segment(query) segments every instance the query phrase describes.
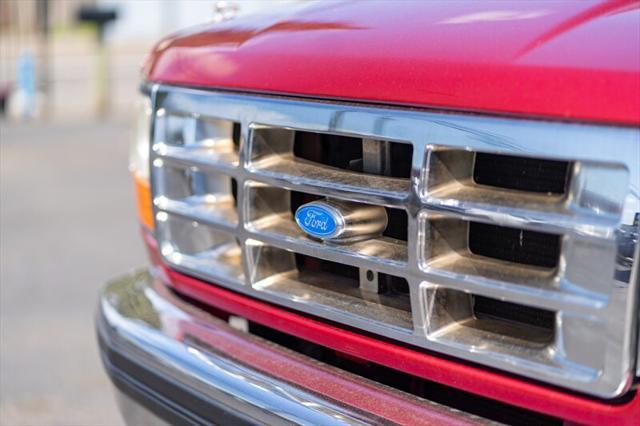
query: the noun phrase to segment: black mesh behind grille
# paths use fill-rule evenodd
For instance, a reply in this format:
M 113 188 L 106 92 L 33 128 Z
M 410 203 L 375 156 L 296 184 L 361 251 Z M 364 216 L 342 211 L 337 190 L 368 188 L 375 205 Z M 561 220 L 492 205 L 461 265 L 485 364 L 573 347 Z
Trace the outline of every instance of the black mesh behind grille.
M 399 277 L 382 273 L 378 273 L 378 279 L 380 288 L 379 293 L 382 294 L 394 294 L 409 295 L 409 287 L 408 282 L 406 279 Z
M 535 326 L 549 330 L 553 330 L 555 321 L 555 314 L 551 311 L 520 305 L 480 296 L 474 296 L 474 300 L 473 304 L 474 314 L 477 318 L 481 318 L 486 317 L 520 323 L 521 324 Z
M 389 176 L 403 178 L 410 178 L 412 163 L 413 146 L 409 144 L 397 143 L 391 143 L 390 150 L 391 159 L 390 164 L 391 169 L 389 172 Z
M 238 197 L 238 190 L 237 183 L 236 179 L 231 178 L 231 191 L 234 201 L 234 205 L 238 206 L 237 205 Z
M 296 252 L 295 256 L 297 269 L 302 274 L 308 274 L 313 275 L 321 272 L 331 274 L 334 278 L 336 282 L 340 282 L 347 287 L 359 287 L 359 270 L 357 267 L 308 256 Z
M 475 254 L 502 260 L 524 264 L 549 268 L 557 266 L 560 248 L 560 237 L 557 235 L 473 222 L 469 223 L 469 250 Z
M 352 164 L 357 161 L 362 159 L 362 139 L 338 135 L 316 133 L 300 131 L 296 131 L 295 136 L 293 153 L 296 157 L 337 168 L 348 170 L 352 170 Z
M 297 209 L 304 204 L 319 200 L 323 198 L 323 197 L 317 195 L 304 193 L 295 191 L 290 191 L 290 210 L 292 215 L 294 216 Z
M 502 188 L 541 193 L 563 194 L 566 190 L 570 163 L 561 161 L 539 159 L 513 156 L 482 153 L 476 153 L 473 177 L 475 183 Z
M 406 242 L 408 239 L 408 217 L 406 211 L 399 209 L 386 208 L 387 215 L 388 219 L 388 223 L 387 227 L 384 232 L 383 235 L 388 237 L 398 239 Z
M 239 150 L 240 141 L 241 135 L 241 126 L 238 122 L 233 124 L 232 133 L 232 139 L 235 151 L 238 152 Z
M 350 265 L 338 263 L 297 253 L 295 254 L 296 266 L 299 274 L 298 279 L 307 284 L 330 289 L 357 297 L 362 297 L 360 293 L 351 291 L 360 287 L 360 269 Z M 378 295 L 385 296 L 375 302 L 383 305 L 390 306 L 410 312 L 409 288 L 408 281 L 404 278 L 378 272 Z M 372 274 L 369 280 L 373 279 L 373 271 L 367 271 L 367 277 Z

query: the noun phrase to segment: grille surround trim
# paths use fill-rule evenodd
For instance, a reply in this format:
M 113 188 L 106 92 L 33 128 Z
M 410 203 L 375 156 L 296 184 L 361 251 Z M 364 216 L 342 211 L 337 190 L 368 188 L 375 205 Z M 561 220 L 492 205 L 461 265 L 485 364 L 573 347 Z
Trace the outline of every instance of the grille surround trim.
M 615 238 L 623 206 L 640 212 L 638 195 L 626 194 L 625 200 L 618 200 L 618 207 L 595 214 L 592 206 L 576 205 L 590 185 L 577 188 L 578 179 L 571 179 L 570 197 L 563 198 L 552 212 L 532 209 L 527 206 L 498 208 L 482 199 L 456 206 L 451 196 L 444 198 L 430 192 L 425 180 L 427 153 L 436 146 L 582 162 L 604 172 L 623 167 L 632 182 L 639 182 L 639 166 L 632 161 L 639 154 L 640 132 L 636 129 L 472 116 L 294 100 L 262 96 L 240 95 L 160 85 L 152 87 L 154 120 L 160 108 L 198 114 L 241 123 L 241 139 L 238 164 L 221 164 L 193 155 L 176 161 L 225 174 L 237 180 L 240 189 L 249 181 L 261 182 L 275 187 L 406 209 L 408 216 L 409 235 L 421 235 L 419 219 L 430 214 L 443 214 L 500 225 L 563 233 L 566 239 L 583 244 L 598 242 L 611 252 L 615 252 Z M 406 264 L 391 263 L 354 251 L 348 253 L 336 247 L 303 241 L 251 229 L 247 216 L 246 191 L 238 190 L 238 224 L 210 222 L 210 226 L 233 232 L 244 247 L 249 239 L 279 248 L 408 278 L 414 325 L 412 333 L 347 312 L 338 312 L 325 306 L 270 294 L 255 288 L 251 280 L 252 266 L 243 255 L 245 283 L 241 284 L 209 271 L 196 270 L 170 262 L 177 269 L 258 298 L 316 315 L 401 341 L 603 397 L 616 396 L 628 389 L 633 369 L 637 294 L 637 266 L 625 288 L 612 295 L 614 280 L 579 285 L 561 276 L 551 288 L 529 287 L 426 268 L 419 263 L 421 239 L 409 237 Z M 515 351 L 470 350 L 469 345 L 456 345 L 429 335 L 426 308 L 429 303 L 426 289 L 436 285 L 536 307 L 552 307 L 575 328 L 568 331 L 566 321 L 557 321 L 559 339 L 575 337 L 576 328 L 583 331 L 598 328 L 615 342 L 615 353 L 599 353 L 596 359 L 575 359 L 577 351 L 562 353 L 567 348 L 559 347 L 545 360 Z M 405 142 L 414 144 L 409 191 L 371 191 L 347 178 L 346 183 L 327 186 L 325 180 L 301 179 L 302 174 L 287 174 L 251 160 L 252 129 L 255 124 Z M 160 149 L 155 138 L 150 160 L 174 158 Z M 617 144 L 621 151 L 607 150 L 603 140 Z M 560 146 L 548 140 L 572 140 Z M 589 324 L 576 324 L 576 318 Z M 156 214 L 162 210 L 155 204 Z

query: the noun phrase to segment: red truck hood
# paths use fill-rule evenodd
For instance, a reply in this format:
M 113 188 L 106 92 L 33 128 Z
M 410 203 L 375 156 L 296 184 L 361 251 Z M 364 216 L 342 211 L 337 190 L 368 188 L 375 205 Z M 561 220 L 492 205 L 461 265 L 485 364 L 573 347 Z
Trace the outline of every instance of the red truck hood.
M 499 0 L 495 2 L 428 1 L 402 2 L 365 1 L 342 3 L 324 2 L 308 5 L 274 16 L 256 16 L 205 26 L 171 36 L 159 42 L 143 67 L 147 80 L 183 85 L 324 98 L 410 105 L 425 107 L 640 125 L 640 1 L 568 1 L 564 2 Z

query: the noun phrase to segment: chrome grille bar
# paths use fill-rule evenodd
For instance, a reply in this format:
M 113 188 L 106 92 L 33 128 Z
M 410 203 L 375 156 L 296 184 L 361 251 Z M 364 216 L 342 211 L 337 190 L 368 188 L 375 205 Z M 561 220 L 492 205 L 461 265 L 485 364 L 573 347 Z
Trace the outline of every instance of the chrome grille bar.
M 249 295 L 408 343 L 602 397 L 617 396 L 629 388 L 634 366 L 638 292 L 637 265 L 637 215 L 640 210 L 640 130 L 631 128 L 522 120 L 305 101 L 273 97 L 241 95 L 156 85 L 153 89 L 152 187 L 158 237 L 164 258 L 178 270 Z M 290 191 L 402 209 L 408 214 L 408 239 L 406 243 L 385 237 L 343 245 L 311 240 L 294 225 L 289 210 Z M 467 180 L 452 178 L 446 168 L 468 164 L 478 152 L 570 161 L 573 172 L 566 196 L 527 193 L 474 185 Z M 448 248 L 439 232 L 464 235 L 464 224 L 471 221 L 560 235 L 562 243 L 558 267 L 551 270 L 477 257 Z M 291 154 L 292 132 L 296 130 L 352 136 L 366 140 L 368 170 L 382 168 L 384 141 L 413 145 L 411 177 L 404 179 L 339 170 L 298 160 Z M 404 278 L 408 281 L 411 312 L 382 304 L 370 287 L 332 291 L 325 280 L 320 287 L 295 271 L 295 253 L 359 268 L 361 278 L 369 271 Z M 534 337 L 508 335 L 474 326 L 473 295 L 554 311 L 556 317 L 550 344 L 540 345 Z M 227 128 L 238 122 L 241 136 L 237 147 L 213 127 L 202 126 L 203 140 L 198 140 L 199 119 Z M 169 197 L 173 176 L 187 186 L 201 181 L 199 197 L 177 189 L 178 197 Z M 179 145 L 168 139 L 169 116 L 185 122 Z M 168 228 L 194 223 L 193 238 L 178 242 L 179 235 Z M 635 258 L 620 250 L 623 243 L 633 247 Z M 236 203 L 229 201 L 234 184 Z M 438 231 L 438 220 L 447 225 Z

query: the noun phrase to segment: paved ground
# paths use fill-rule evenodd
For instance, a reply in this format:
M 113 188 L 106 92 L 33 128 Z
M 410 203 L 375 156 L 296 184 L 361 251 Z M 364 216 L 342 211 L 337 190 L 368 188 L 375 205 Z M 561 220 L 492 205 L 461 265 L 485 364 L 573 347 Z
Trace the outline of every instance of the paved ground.
M 136 223 L 132 187 L 127 173 L 128 126 L 119 122 L 54 125 L 16 125 L 0 121 L 0 424 L 108 425 L 121 423 L 108 382 L 99 362 L 93 328 L 93 318 L 98 288 L 110 277 L 144 264 L 145 258 Z

